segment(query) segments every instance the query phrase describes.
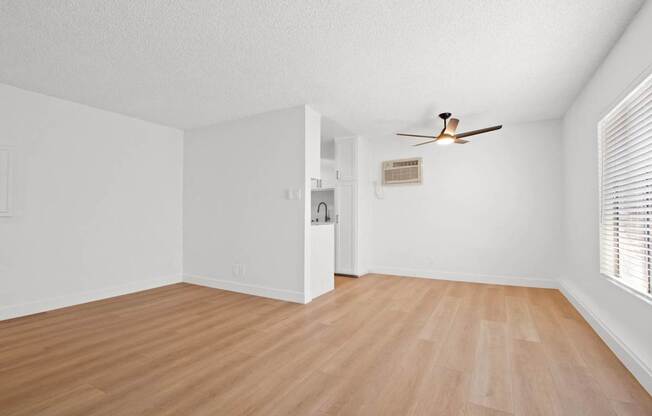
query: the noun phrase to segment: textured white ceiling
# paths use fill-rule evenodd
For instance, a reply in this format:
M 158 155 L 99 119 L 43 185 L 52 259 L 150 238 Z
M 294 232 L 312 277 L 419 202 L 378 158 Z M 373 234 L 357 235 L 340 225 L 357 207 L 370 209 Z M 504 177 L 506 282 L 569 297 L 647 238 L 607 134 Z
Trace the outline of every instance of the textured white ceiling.
M 446 110 L 461 115 L 494 115 L 497 121 L 523 121 L 559 117 L 567 107 L 640 7 L 644 0 L 534 0 L 490 1 L 288 0 L 225 1 L 65 0 L 0 0 L 0 82 L 180 128 L 196 127 L 274 109 L 307 103 L 349 130 L 360 133 L 386 132 L 423 123 L 431 114 Z

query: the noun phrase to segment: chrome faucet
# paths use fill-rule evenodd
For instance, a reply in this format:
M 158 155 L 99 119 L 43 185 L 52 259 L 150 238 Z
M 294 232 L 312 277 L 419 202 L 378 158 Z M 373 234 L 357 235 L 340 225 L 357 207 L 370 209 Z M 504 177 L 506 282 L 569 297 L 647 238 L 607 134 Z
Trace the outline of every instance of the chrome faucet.
M 326 203 L 325 202 L 321 202 L 318 204 L 317 213 L 321 212 L 320 211 L 320 209 L 323 204 L 325 208 L 325 217 L 324 221 L 327 222 L 331 219 L 330 218 L 328 215 L 328 208 Z

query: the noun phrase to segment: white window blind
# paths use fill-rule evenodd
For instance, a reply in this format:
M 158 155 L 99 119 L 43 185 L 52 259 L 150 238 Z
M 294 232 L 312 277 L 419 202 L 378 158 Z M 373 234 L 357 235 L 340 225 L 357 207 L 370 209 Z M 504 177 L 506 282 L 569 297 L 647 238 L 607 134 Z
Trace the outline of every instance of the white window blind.
M 601 273 L 649 297 L 651 293 L 652 258 L 652 75 L 628 95 L 608 114 L 598 124 L 599 142 L 600 222 L 600 265 Z

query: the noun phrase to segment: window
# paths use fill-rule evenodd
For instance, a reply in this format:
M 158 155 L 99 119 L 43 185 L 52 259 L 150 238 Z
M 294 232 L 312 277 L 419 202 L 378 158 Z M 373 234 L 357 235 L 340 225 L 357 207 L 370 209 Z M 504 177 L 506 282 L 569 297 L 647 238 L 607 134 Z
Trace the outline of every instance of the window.
M 639 292 L 651 297 L 652 253 L 652 77 L 651 75 L 600 121 L 598 126 L 599 140 L 600 222 L 600 265 L 601 273 Z

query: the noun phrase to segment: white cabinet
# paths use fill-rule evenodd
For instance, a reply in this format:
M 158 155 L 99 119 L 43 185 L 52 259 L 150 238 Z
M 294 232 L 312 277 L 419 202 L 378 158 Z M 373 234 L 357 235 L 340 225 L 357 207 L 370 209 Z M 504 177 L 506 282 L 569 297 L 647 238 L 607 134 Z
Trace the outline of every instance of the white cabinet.
M 357 177 L 357 149 L 358 137 L 335 139 L 335 146 L 336 184 L 335 191 L 336 219 L 335 232 L 335 273 L 357 275 L 357 240 L 358 236 L 357 211 L 358 188 Z
M 334 188 L 336 185 L 335 160 L 329 159 L 321 159 L 321 188 Z
M 357 179 L 357 137 L 347 138 L 335 139 L 335 157 L 336 179 L 339 181 L 351 181 Z
M 310 289 L 310 296 L 313 299 L 334 289 L 334 232 L 332 224 L 325 224 L 321 225 L 315 225 L 311 226 L 311 236 Z

